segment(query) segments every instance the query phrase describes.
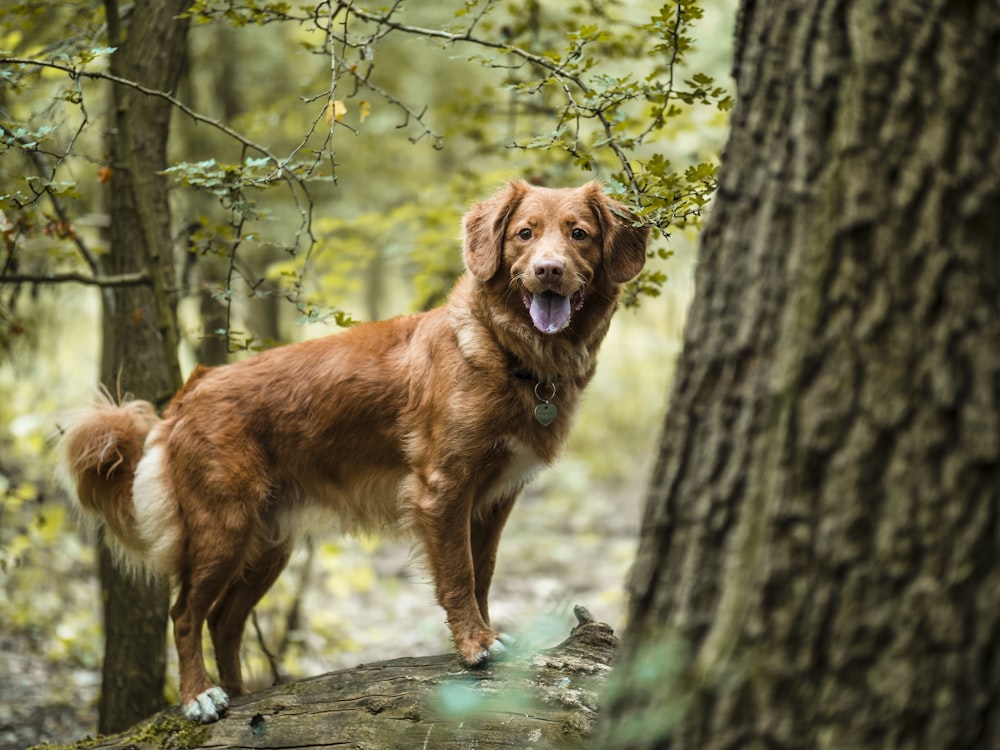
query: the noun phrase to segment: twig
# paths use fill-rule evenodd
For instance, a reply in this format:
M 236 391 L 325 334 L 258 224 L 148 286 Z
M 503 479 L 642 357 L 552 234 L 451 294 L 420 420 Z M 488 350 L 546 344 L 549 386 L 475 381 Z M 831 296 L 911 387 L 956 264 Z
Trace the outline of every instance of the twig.
M 291 634 L 302 627 L 302 609 L 306 593 L 310 587 L 315 558 L 315 544 L 310 540 L 306 546 L 307 557 L 303 563 L 292 603 L 286 616 L 284 632 L 278 648 L 278 657 L 283 660 L 291 643 Z
M 171 94 L 160 90 L 150 88 L 131 80 L 111 73 L 88 71 L 71 66 L 50 61 L 16 57 L 0 56 L 0 64 L 36 66 L 58 70 L 66 73 L 74 80 L 81 77 L 97 80 L 106 80 L 135 90 L 146 95 L 163 99 L 193 120 L 217 129 L 236 141 L 261 154 L 275 164 L 293 180 L 301 182 L 287 167 L 287 161 L 281 159 L 266 147 L 249 139 L 245 136 L 222 123 L 220 120 L 211 118 L 196 111 Z
M 281 684 L 284 680 L 281 671 L 279 661 L 267 646 L 258 619 L 256 609 L 251 612 L 251 618 L 259 646 L 267 659 L 273 676 L 273 685 Z
M 565 92 L 569 94 L 567 82 L 578 88 L 585 95 L 591 95 L 593 91 L 580 76 L 568 73 L 566 69 L 574 56 L 567 57 L 566 61 L 561 63 L 510 44 L 474 36 L 472 32 L 474 25 L 459 33 L 409 25 L 393 21 L 388 13 L 380 15 L 352 7 L 348 10 L 361 19 L 391 28 L 402 33 L 434 39 L 440 39 L 450 43 L 467 43 L 514 55 L 549 72 L 553 78 L 561 83 Z M 586 108 L 578 104 L 570 96 L 570 105 L 578 112 L 582 111 L 589 112 L 598 120 L 605 134 L 607 144 L 618 159 L 627 177 L 627 182 L 637 200 L 642 191 L 631 163 L 622 147 L 613 136 L 613 125 L 603 109 Z
M 36 149 L 24 148 L 26 142 L 24 138 L 17 136 L 5 126 L 0 123 L 0 132 L 18 141 L 22 148 L 37 170 L 51 183 L 54 179 L 60 165 L 65 161 L 88 121 L 87 115 L 81 99 L 80 105 L 84 118 L 61 157 L 58 157 L 56 164 L 52 167 L 44 162 L 42 153 Z M 96 274 L 99 270 L 96 258 L 82 238 L 74 232 L 72 239 L 78 250 L 92 272 Z M 40 193 L 47 195 L 57 216 L 63 224 L 67 225 L 71 223 L 67 212 L 59 199 L 49 186 L 45 186 Z
M 0 274 L 0 284 L 18 284 L 29 283 L 36 284 L 75 283 L 106 288 L 146 285 L 151 283 L 150 277 L 144 272 L 135 272 L 106 276 L 90 276 L 78 273 L 69 272 L 67 273 L 33 274 L 23 274 L 13 273 Z

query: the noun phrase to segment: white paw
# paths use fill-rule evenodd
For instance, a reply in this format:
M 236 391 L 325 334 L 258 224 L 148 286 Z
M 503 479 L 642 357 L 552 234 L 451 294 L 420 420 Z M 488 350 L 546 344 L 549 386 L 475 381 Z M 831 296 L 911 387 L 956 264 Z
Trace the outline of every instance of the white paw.
M 193 700 L 183 706 L 183 715 L 187 719 L 201 723 L 210 723 L 218 720 L 229 704 L 229 698 L 225 691 L 218 687 L 213 687 L 201 693 Z

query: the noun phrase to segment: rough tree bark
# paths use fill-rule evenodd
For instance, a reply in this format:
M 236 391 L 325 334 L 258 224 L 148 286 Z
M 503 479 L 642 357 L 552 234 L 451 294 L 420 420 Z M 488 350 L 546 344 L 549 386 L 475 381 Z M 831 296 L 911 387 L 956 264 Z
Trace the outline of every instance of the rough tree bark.
M 101 381 L 115 394 L 129 393 L 162 405 L 179 387 L 172 247 L 166 182 L 160 173 L 165 167 L 170 114 L 170 104 L 123 87 L 113 87 L 114 127 L 108 138 L 112 172 L 109 191 L 110 253 L 101 260 L 104 274 L 144 271 L 151 281 L 148 285 L 103 290 Z M 115 568 L 105 547 L 101 545 L 100 567 L 105 611 L 106 644 L 98 728 L 101 732 L 119 731 L 163 707 L 166 629 L 169 590 L 164 584 L 146 584 L 130 580 Z M 109 44 L 117 48 L 111 59 L 112 73 L 164 92 L 175 89 L 183 68 L 187 23 L 175 17 L 188 6 L 187 0 L 140 1 L 131 9 L 127 31 L 119 27 L 119 9 L 115 0 L 106 0 Z
M 738 98 L 713 211 L 701 245 L 695 292 L 631 585 L 630 626 L 623 637 L 624 663 L 596 748 L 1000 748 L 1000 137 L 1000 6 L 994 1 L 803 0 L 787 4 L 744 0 L 738 25 L 735 70 Z
M 618 642 L 608 625 L 594 622 L 585 609 L 577 608 L 578 625 L 563 644 L 538 654 L 514 653 L 486 668 L 470 670 L 461 665 L 454 654 L 428 657 L 410 657 L 362 666 L 268 689 L 237 699 L 224 717 L 214 724 L 202 725 L 182 719 L 175 708 L 119 735 L 77 743 L 88 750 L 143 750 L 155 748 L 337 748 L 365 750 L 405 750 L 422 747 L 429 750 L 545 748 L 579 747 L 595 721 L 598 700 Z

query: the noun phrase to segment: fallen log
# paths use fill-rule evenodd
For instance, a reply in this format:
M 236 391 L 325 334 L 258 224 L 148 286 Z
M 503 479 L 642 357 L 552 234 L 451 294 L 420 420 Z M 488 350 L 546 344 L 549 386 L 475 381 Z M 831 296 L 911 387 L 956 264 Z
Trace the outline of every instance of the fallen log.
M 125 732 L 77 743 L 76 748 L 123 750 L 217 748 L 259 748 L 265 750 L 300 748 L 348 748 L 361 750 L 554 748 L 580 746 L 593 726 L 601 693 L 618 643 L 610 626 L 594 621 L 585 608 L 576 607 L 578 624 L 560 646 L 534 653 L 513 652 L 481 669 L 468 669 L 453 655 L 399 658 L 280 685 L 236 699 L 224 717 L 210 725 L 199 725 L 183 719 L 177 708 L 163 712 Z

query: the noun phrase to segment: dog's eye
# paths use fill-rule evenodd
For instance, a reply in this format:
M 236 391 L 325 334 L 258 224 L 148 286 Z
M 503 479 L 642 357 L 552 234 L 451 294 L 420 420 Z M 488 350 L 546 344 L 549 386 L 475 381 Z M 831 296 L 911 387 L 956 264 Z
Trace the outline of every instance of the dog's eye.
M 518 237 L 523 240 L 531 239 L 532 235 L 532 230 L 529 228 L 522 228 L 518 233 Z
M 588 233 L 584 230 L 580 228 L 574 228 L 571 233 L 571 238 L 577 241 L 581 241 L 587 239 Z

